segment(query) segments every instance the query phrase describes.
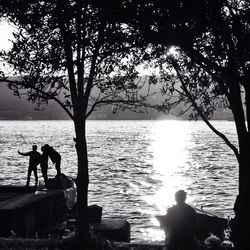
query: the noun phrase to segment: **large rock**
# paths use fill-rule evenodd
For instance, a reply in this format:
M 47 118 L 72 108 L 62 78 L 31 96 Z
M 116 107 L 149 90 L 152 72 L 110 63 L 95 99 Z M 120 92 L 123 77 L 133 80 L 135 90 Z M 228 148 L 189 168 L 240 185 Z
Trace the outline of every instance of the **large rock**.
M 94 232 L 94 233 L 98 233 L 103 236 L 103 237 L 113 241 L 122 242 L 130 242 L 130 225 L 128 221 L 124 219 L 117 219 L 105 218 L 99 223 L 92 223 L 91 225 L 93 226 Z

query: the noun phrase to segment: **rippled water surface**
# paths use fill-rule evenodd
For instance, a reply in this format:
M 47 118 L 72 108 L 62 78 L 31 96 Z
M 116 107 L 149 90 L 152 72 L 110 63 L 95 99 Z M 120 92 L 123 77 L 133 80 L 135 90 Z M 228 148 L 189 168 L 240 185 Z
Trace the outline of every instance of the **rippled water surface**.
M 154 216 L 165 213 L 168 207 L 174 204 L 174 193 L 179 189 L 185 189 L 188 194 L 187 202 L 198 207 L 202 206 L 220 216 L 233 215 L 232 207 L 237 193 L 237 186 L 238 170 L 236 160 L 232 152 L 219 137 L 214 134 L 203 122 L 175 121 L 87 121 L 87 134 L 89 157 L 90 180 L 89 191 L 89 204 L 97 204 L 103 207 L 103 217 L 126 218 L 131 223 L 131 241 L 137 241 L 146 240 L 159 241 L 163 240 L 163 234 Z M 74 135 L 73 123 L 69 121 L 0 121 L 0 184 L 18 184 L 25 185 L 28 162 L 28 158 L 18 155 L 17 150 L 25 152 L 30 150 L 33 143 L 39 147 L 47 142 L 62 154 L 62 172 L 74 178 L 76 177 L 77 163 L 73 139 Z M 236 135 L 233 121 L 213 121 L 214 126 L 226 134 L 228 138 L 236 144 Z M 54 178 L 55 170 L 50 162 L 49 176 Z

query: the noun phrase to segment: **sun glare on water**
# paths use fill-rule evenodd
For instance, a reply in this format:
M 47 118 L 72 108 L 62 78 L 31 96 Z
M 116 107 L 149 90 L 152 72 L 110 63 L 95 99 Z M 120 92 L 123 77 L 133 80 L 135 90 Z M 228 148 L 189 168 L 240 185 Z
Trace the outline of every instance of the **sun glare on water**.
M 151 149 L 153 156 L 152 164 L 154 168 L 154 174 L 158 181 L 161 185 L 154 195 L 145 197 L 146 202 L 157 207 L 157 214 L 166 214 L 167 208 L 171 206 L 175 203 L 174 196 L 175 192 L 180 189 L 188 189 L 189 181 L 186 177 L 186 171 L 188 171 L 189 166 L 187 165 L 188 157 L 188 151 L 187 144 L 191 137 L 189 125 L 188 121 L 179 122 L 181 121 L 158 121 L 152 129 L 152 140 Z M 155 219 L 153 224 L 159 225 L 158 221 Z M 162 238 L 162 232 L 159 231 L 159 238 Z
M 159 178 L 161 178 L 162 184 L 162 188 L 158 192 L 155 197 L 158 207 L 162 212 L 165 211 L 166 207 L 172 205 L 174 202 L 174 193 L 179 189 L 183 189 L 187 188 L 188 183 L 186 182 L 185 173 L 188 169 L 187 162 L 188 155 L 187 142 L 190 140 L 189 123 L 185 121 L 184 122 L 170 121 L 159 121 L 154 127 L 152 148 L 154 157 L 153 164 L 155 171 L 159 174 Z

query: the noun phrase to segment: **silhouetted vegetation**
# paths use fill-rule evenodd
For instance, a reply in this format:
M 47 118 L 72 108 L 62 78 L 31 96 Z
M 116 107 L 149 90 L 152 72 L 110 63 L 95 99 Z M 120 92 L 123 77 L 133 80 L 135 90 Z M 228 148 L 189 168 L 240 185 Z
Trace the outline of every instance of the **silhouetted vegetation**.
M 186 103 L 187 109 L 194 109 L 191 115 L 192 119 L 202 118 L 207 124 L 233 151 L 239 163 L 239 196 L 235 203 L 235 218 L 232 226 L 235 245 L 237 249 L 245 250 L 249 248 L 248 226 L 250 222 L 250 204 L 249 200 L 250 194 L 250 156 L 249 152 L 250 144 L 250 135 L 249 131 L 250 121 L 250 95 L 249 88 L 250 66 L 250 1 L 235 0 L 219 1 L 195 1 L 179 0 L 177 1 L 137 1 L 127 2 L 126 10 L 130 15 L 120 12 L 121 22 L 125 20 L 139 29 L 144 38 L 151 44 L 152 48 L 148 56 L 155 56 L 155 66 L 159 67 L 163 84 L 162 92 L 167 95 L 167 102 L 175 105 L 181 102 Z M 234 145 L 225 135 L 212 126 L 208 120 L 215 110 L 226 107 L 230 108 L 234 118 L 238 139 L 238 145 Z M 169 48 L 174 45 L 177 53 L 169 53 Z M 109 16 L 120 19 L 116 14 L 109 11 Z
M 78 216 L 79 242 L 79 247 L 88 247 L 88 231 L 87 200 L 89 179 L 87 147 L 85 130 L 86 120 L 93 111 L 100 106 L 113 104 L 113 109 L 129 109 L 134 110 L 139 107 L 147 106 L 147 99 L 151 94 L 149 85 L 146 96 L 139 93 L 148 83 L 152 85 L 151 81 L 139 81 L 137 67 L 142 62 L 146 44 L 139 38 L 138 31 L 123 23 L 109 21 L 102 6 L 93 5 L 92 1 L 38 1 L 32 0 L 22 1 L 14 0 L 6 2 L 1 2 L 3 16 L 16 25 L 17 30 L 14 34 L 13 48 L 8 52 L 2 52 L 1 56 L 10 67 L 10 74 L 1 74 L 1 80 L 9 82 L 9 86 L 16 96 L 27 95 L 28 99 L 36 104 L 36 109 L 42 109 L 45 104 L 52 100 L 57 102 L 74 122 L 75 132 L 75 144 L 78 160 L 77 185 L 79 218 Z
M 191 119 L 202 118 L 207 124 L 233 151 L 239 163 L 239 196 L 235 204 L 235 217 L 233 225 L 233 238 L 237 249 L 247 250 L 249 243 L 247 227 L 250 223 L 250 156 L 249 152 L 250 144 L 250 93 L 249 88 L 250 66 L 250 5 L 249 1 L 235 0 L 216 1 L 198 0 L 190 1 L 186 0 L 168 1 L 135 0 L 77 1 L 16 1 L 12 0 L 5 7 L 5 15 L 19 27 L 12 51 L 3 55 L 16 72 L 20 80 L 17 84 L 10 85 L 16 95 L 23 94 L 19 91 L 26 88 L 30 100 L 40 105 L 51 100 L 57 101 L 74 121 L 76 134 L 76 149 L 78 157 L 78 184 L 80 215 L 80 232 L 85 238 L 88 233 L 86 218 L 88 183 L 88 164 L 85 131 L 85 122 L 90 113 L 100 105 L 113 103 L 119 108 L 133 108 L 146 104 L 147 100 L 137 92 L 144 86 L 134 83 L 137 78 L 136 68 L 142 61 L 159 69 L 159 76 L 154 75 L 150 77 L 150 84 L 162 83 L 162 93 L 167 98 L 160 109 L 168 110 L 184 102 L 187 108 L 182 111 L 192 110 Z M 232 110 L 238 137 L 238 145 L 234 145 L 225 135 L 212 126 L 209 120 L 214 111 L 226 107 Z M 91 91 L 97 87 L 98 96 L 91 96 Z M 170 50 L 173 45 L 176 52 Z

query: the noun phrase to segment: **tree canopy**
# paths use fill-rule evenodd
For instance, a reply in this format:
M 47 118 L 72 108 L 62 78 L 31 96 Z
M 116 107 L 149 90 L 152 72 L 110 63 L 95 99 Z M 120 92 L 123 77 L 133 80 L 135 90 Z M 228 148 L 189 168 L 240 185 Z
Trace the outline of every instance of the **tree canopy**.
M 124 8 L 119 14 L 110 6 L 106 8 L 110 17 L 128 23 L 140 31 L 145 40 L 153 47 L 148 56 L 155 57 L 155 66 L 159 67 L 161 75 L 159 79 L 163 82 L 162 91 L 166 96 L 167 101 L 175 105 L 181 102 L 186 104 L 187 109 L 192 109 L 191 118 L 201 117 L 216 134 L 220 136 L 233 151 L 239 163 L 239 195 L 235 203 L 235 218 L 232 228 L 236 249 L 245 250 L 249 248 L 247 229 L 250 222 L 249 212 L 250 182 L 250 159 L 249 155 L 250 141 L 250 94 L 249 90 L 250 66 L 250 2 L 243 0 L 218 0 L 210 1 L 204 0 L 190 1 L 186 0 L 168 1 L 152 0 L 144 1 L 122 1 Z M 238 145 L 233 145 L 225 135 L 212 126 L 209 120 L 215 110 L 228 107 L 232 112 L 234 118 L 238 139 Z M 169 53 L 169 46 L 174 46 L 179 53 L 173 54 Z M 109 0 L 111 6 L 115 1 Z
M 250 160 L 249 156 L 250 140 L 250 94 L 249 90 L 250 66 L 250 1 L 234 0 L 216 1 L 179 1 L 148 1 L 144 2 L 146 17 L 140 18 L 144 11 L 140 1 L 130 3 L 137 3 L 139 14 L 130 22 L 141 31 L 145 39 L 158 51 L 159 65 L 163 69 L 162 73 L 167 72 L 173 72 L 171 77 L 166 73 L 164 93 L 179 93 L 179 100 L 189 103 L 195 108 L 194 118 L 201 116 L 206 122 L 227 144 L 234 152 L 239 164 L 239 196 L 235 204 L 235 219 L 233 227 L 234 240 L 236 245 L 236 249 L 248 249 L 248 237 L 246 232 L 250 219 L 248 214 L 249 208 L 250 180 Z M 238 139 L 238 145 L 233 145 L 223 134 L 212 127 L 208 120 L 215 110 L 225 107 L 231 109 L 234 118 Z M 173 45 L 180 51 L 176 56 L 171 55 L 167 57 L 164 48 Z M 181 87 L 176 89 L 176 83 Z
M 28 93 L 29 98 L 39 106 L 53 99 L 61 105 L 71 118 L 73 118 L 72 108 L 75 104 L 75 96 L 84 96 L 88 105 L 85 115 L 86 119 L 94 109 L 101 105 L 113 103 L 120 108 L 130 108 L 145 105 L 147 100 L 143 92 L 149 97 L 151 93 L 145 91 L 147 82 L 139 80 L 137 67 L 143 61 L 146 44 L 136 30 L 124 23 L 108 21 L 102 8 L 96 7 L 89 1 L 15 1 L 12 4 L 8 3 L 4 6 L 6 11 L 5 16 L 19 28 L 14 34 L 13 50 L 1 55 L 13 69 L 12 74 L 15 73 L 19 79 L 18 86 L 12 83 L 11 87 L 18 96 L 21 89 L 30 89 Z
M 139 93 L 146 85 L 134 82 L 138 78 L 137 66 L 144 61 L 159 69 L 160 77 L 151 77 L 149 83 L 154 85 L 157 79 L 162 82 L 162 93 L 166 96 L 165 107 L 172 107 L 184 101 L 188 110 L 194 107 L 193 118 L 202 117 L 207 123 L 227 144 L 234 152 L 239 163 L 239 198 L 236 204 L 236 214 L 234 226 L 236 249 L 247 250 L 248 240 L 246 229 L 250 221 L 249 211 L 250 183 L 250 130 L 250 90 L 249 86 L 250 68 L 250 2 L 241 0 L 196 0 L 192 1 L 184 0 L 171 1 L 151 0 L 110 0 L 102 1 L 98 0 L 84 1 L 77 0 L 39 1 L 32 0 L 26 1 L 13 0 L 2 4 L 7 16 L 19 27 L 19 31 L 15 36 L 16 40 L 11 53 L 2 55 L 21 77 L 18 85 L 11 85 L 18 95 L 20 88 L 28 88 L 30 99 L 40 104 L 52 99 L 57 101 L 74 121 L 76 130 L 76 147 L 79 159 L 79 183 L 88 183 L 87 160 L 86 152 L 82 154 L 86 144 L 85 134 L 81 131 L 85 129 L 85 121 L 91 111 L 103 103 L 114 103 L 124 107 L 145 105 L 147 99 Z M 233 145 L 223 134 L 212 127 L 208 120 L 216 109 L 230 108 L 234 117 L 238 138 L 238 145 Z M 169 53 L 170 46 L 175 46 L 177 53 Z M 90 95 L 93 89 L 97 89 L 97 95 Z M 152 94 L 147 92 L 148 97 Z
M 13 48 L 8 52 L 2 52 L 1 56 L 8 64 L 12 70 L 11 75 L 16 74 L 14 79 L 5 74 L 0 80 L 9 82 L 9 86 L 17 96 L 26 94 L 31 101 L 37 104 L 38 109 L 51 100 L 56 101 L 65 111 L 74 122 L 75 132 L 75 145 L 77 154 L 78 166 L 77 176 L 78 210 L 79 248 L 83 249 L 87 248 L 88 242 L 88 187 L 89 179 L 86 134 L 86 119 L 95 109 L 102 105 L 113 104 L 115 108 L 127 108 L 134 109 L 140 107 L 147 107 L 148 99 L 153 93 L 150 86 L 154 84 L 154 79 L 149 77 L 149 81 L 141 81 L 137 67 L 142 63 L 147 45 L 137 29 L 123 22 L 117 22 L 109 19 L 105 12 L 105 6 L 97 5 L 94 1 L 62 0 L 41 1 L 31 0 L 23 1 L 14 0 L 0 3 L 5 17 L 16 25 L 17 30 L 14 34 Z

